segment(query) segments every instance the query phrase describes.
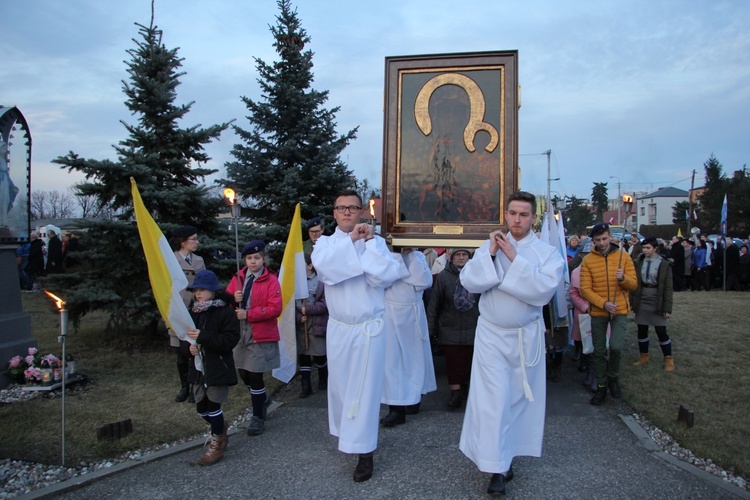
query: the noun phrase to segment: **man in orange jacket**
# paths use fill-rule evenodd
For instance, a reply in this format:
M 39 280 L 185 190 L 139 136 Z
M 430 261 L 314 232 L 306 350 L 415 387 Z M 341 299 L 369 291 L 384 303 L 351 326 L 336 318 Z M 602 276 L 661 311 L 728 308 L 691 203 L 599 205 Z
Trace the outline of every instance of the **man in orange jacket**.
M 619 382 L 619 372 L 622 348 L 627 327 L 627 315 L 630 310 L 629 293 L 637 288 L 638 282 L 633 262 L 626 251 L 611 243 L 611 234 L 607 223 L 598 223 L 591 230 L 589 234 L 594 243 L 594 248 L 583 260 L 581 267 L 581 293 L 590 304 L 592 335 L 594 346 L 593 355 L 598 387 L 590 403 L 597 406 L 603 404 L 607 397 L 607 388 L 614 399 L 622 396 Z M 609 360 L 606 359 L 607 326 L 611 327 L 609 346 Z

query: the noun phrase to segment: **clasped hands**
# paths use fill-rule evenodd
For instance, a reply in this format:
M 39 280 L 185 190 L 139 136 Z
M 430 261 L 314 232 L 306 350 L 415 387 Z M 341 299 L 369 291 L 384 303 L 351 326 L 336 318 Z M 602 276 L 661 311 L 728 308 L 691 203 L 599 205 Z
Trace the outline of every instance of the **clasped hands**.
M 374 226 L 367 223 L 357 223 L 354 227 L 350 235 L 351 241 L 355 242 L 360 239 L 367 241 L 374 237 Z
M 507 234 L 500 230 L 496 230 L 489 234 L 490 243 L 490 247 L 489 251 L 490 255 L 495 256 L 498 251 L 502 251 L 511 262 L 513 262 L 517 254 L 516 250 L 512 243 L 509 240 Z

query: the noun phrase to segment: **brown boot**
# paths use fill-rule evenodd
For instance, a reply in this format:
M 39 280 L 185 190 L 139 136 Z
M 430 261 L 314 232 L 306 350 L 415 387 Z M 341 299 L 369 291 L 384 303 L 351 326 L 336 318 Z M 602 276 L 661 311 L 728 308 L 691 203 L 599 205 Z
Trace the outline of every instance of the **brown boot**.
M 669 372 L 674 371 L 675 367 L 673 358 L 670 354 L 670 356 L 665 356 L 665 361 L 664 370 Z
M 212 435 L 207 451 L 197 460 L 197 465 L 212 465 L 222 458 L 224 453 L 221 448 L 222 438 L 225 434 L 221 435 Z
M 220 436 L 219 434 L 220 442 L 220 449 L 222 452 L 226 450 L 228 446 L 228 425 L 225 420 L 224 426 L 224 430 L 223 432 Z
M 647 353 L 640 353 L 640 357 L 635 363 L 634 361 L 634 365 L 643 365 L 648 363 L 649 361 L 649 354 Z

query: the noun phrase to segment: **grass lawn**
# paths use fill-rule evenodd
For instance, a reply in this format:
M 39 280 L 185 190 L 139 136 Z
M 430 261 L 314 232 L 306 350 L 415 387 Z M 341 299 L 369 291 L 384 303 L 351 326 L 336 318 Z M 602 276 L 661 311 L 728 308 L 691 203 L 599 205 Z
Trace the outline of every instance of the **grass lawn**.
M 651 363 L 638 367 L 631 365 L 638 357 L 636 328 L 632 321 L 626 344 L 621 377 L 625 398 L 641 414 L 702 458 L 710 458 L 725 468 L 734 467 L 737 473 L 746 476 L 750 473 L 750 379 L 750 352 L 745 346 L 745 325 L 750 304 L 750 294 L 737 292 L 683 292 L 675 294 L 675 308 L 668 330 L 672 338 L 676 369 L 673 373 L 665 372 L 657 338 L 651 328 Z M 175 354 L 169 350 L 167 336 L 146 342 L 139 338 L 107 334 L 105 316 L 97 313 L 84 317 L 80 330 L 69 333 L 65 350 L 75 356 L 81 372 L 91 379 L 83 392 L 69 392 L 66 398 L 66 464 L 116 457 L 127 451 L 175 441 L 204 432 L 206 427 L 190 403 L 173 403 L 179 387 L 175 365 Z M 38 398 L 30 401 L 0 406 L 0 457 L 55 463 L 60 462 L 60 399 Z M 43 293 L 23 294 L 24 309 L 32 315 L 32 331 L 42 353 L 60 353 L 58 316 Z M 96 440 L 96 426 L 132 418 L 134 432 L 119 441 L 101 442 Z M 240 385 L 230 389 L 230 402 L 223 407 L 229 422 L 244 413 L 250 402 L 248 392 Z M 680 403 L 695 411 L 695 426 L 689 429 L 676 420 Z M 269 378 L 267 382 L 271 391 L 279 382 Z
M 673 373 L 663 371 L 663 358 L 655 332 L 650 328 L 650 363 L 642 366 L 632 366 L 638 356 L 636 325 L 631 321 L 624 351 L 621 379 L 625 398 L 636 410 L 661 429 L 672 435 L 680 445 L 691 450 L 699 457 L 711 459 L 724 468 L 734 467 L 736 472 L 746 477 L 750 472 L 750 353 L 747 346 L 747 324 L 750 308 L 750 292 L 682 292 L 674 294 L 674 310 L 667 329 L 672 341 L 676 369 Z M 681 403 L 694 411 L 695 423 L 691 429 L 676 420 Z
M 80 462 L 116 457 L 128 451 L 171 442 L 205 432 L 207 425 L 196 413 L 194 404 L 173 402 L 180 387 L 176 367 L 176 354 L 169 349 L 167 335 L 147 342 L 143 338 L 109 334 L 106 330 L 106 314 L 94 313 L 83 318 L 79 332 L 70 328 L 66 344 L 66 352 L 74 356 L 78 364 L 78 372 L 87 375 L 90 380 L 83 391 L 66 392 L 66 465 L 75 465 Z M 44 398 L 0 406 L 0 457 L 60 464 L 61 442 L 61 398 Z M 31 316 L 32 332 L 41 353 L 61 356 L 61 345 L 56 341 L 59 330 L 59 317 L 50 299 L 41 293 L 23 294 L 23 307 Z M 96 426 L 131 418 L 134 432 L 123 439 L 108 442 L 96 440 Z M 229 403 L 223 406 L 225 417 L 230 423 L 250 405 L 250 396 L 243 385 L 230 387 Z M 281 383 L 268 380 L 267 384 L 271 390 Z M 3 370 L 7 361 L 1 360 Z

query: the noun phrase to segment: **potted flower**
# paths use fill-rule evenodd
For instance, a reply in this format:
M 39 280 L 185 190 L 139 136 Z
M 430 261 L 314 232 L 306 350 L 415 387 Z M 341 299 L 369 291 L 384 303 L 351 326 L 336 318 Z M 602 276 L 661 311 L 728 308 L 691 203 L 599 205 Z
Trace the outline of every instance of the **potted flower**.
M 7 370 L 4 372 L 10 379 L 19 384 L 27 383 L 31 385 L 41 383 L 51 383 L 53 370 L 61 366 L 60 361 L 56 356 L 49 354 L 45 356 L 41 356 L 37 348 L 29 347 L 27 356 L 23 357 L 19 355 L 10 359 Z M 45 381 L 45 373 L 49 375 L 49 379 Z

